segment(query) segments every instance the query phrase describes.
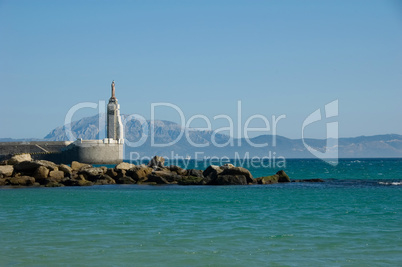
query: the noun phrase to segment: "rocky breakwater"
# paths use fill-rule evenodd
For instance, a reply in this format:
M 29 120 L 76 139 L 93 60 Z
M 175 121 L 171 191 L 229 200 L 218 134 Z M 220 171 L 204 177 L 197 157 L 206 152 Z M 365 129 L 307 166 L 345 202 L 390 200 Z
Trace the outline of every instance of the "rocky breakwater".
M 218 166 L 211 165 L 205 171 L 194 169 L 183 169 L 175 165 L 167 166 L 164 165 L 164 158 L 156 156 L 150 161 L 148 165 L 136 165 L 124 162 L 117 165 L 113 168 L 108 168 L 104 166 L 98 167 L 73 161 L 70 166 L 62 164 L 58 165 L 52 162 L 43 160 L 33 160 L 29 154 L 15 155 L 9 160 L 0 163 L 0 186 L 43 186 L 47 187 L 100 185 L 123 184 L 160 185 L 166 184 L 191 185 L 239 185 L 262 184 L 287 183 L 291 181 L 284 171 L 280 171 L 271 176 L 255 178 L 252 175 L 247 169 L 229 164 Z M 316 179 L 308 182 L 319 182 L 323 180 Z M 305 180 L 293 180 L 299 182 Z

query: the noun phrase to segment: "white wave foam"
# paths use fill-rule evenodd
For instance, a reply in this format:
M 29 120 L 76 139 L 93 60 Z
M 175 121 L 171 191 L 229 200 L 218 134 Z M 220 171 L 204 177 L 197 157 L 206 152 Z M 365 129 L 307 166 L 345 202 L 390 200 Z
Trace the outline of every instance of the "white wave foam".
M 386 185 L 402 185 L 402 182 L 379 182 L 379 184 Z

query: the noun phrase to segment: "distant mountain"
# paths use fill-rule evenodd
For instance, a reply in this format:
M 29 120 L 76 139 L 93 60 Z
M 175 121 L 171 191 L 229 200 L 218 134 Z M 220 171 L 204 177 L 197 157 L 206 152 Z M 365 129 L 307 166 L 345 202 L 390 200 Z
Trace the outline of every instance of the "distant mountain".
M 22 142 L 39 141 L 44 141 L 44 139 L 34 138 L 21 138 L 17 139 L 11 138 L 0 138 L 0 142 Z
M 175 123 L 167 121 L 146 121 L 143 126 L 138 120 L 129 120 L 125 125 L 125 157 L 129 160 L 131 151 L 133 157 L 161 155 L 169 158 L 190 156 L 191 158 L 210 157 L 214 156 L 234 158 L 253 157 L 282 156 L 286 158 L 310 158 L 314 157 L 304 145 L 302 139 L 291 139 L 281 136 L 276 136 L 276 145 L 272 146 L 275 137 L 271 135 L 262 135 L 249 140 L 232 138 L 232 144 L 224 146 L 231 140 L 229 136 L 211 131 L 202 131 L 190 129 L 185 129 L 185 134 L 172 145 L 164 147 L 152 145 L 150 134 L 152 126 L 154 130 L 154 143 L 159 145 L 174 142 L 183 130 L 181 126 Z M 402 135 L 392 134 L 385 135 L 364 136 L 349 138 L 339 138 L 338 143 L 339 157 L 347 158 L 382 157 L 402 157 Z M 88 117 L 71 123 L 71 131 L 76 138 L 89 139 L 100 139 L 105 138 L 105 115 Z M 45 140 L 54 141 L 68 141 L 64 125 L 55 129 L 45 136 Z M 306 143 L 318 151 L 324 152 L 326 148 L 326 140 L 318 139 L 304 139 Z M 143 136 L 144 142 L 139 146 L 133 148 L 133 143 L 139 142 Z M 248 142 L 255 144 L 269 143 L 264 147 L 255 147 Z M 123 122 L 128 119 L 128 115 L 122 115 Z M 217 145 L 223 147 L 218 147 L 212 144 L 213 139 Z M 201 147 L 196 147 L 192 144 L 205 145 Z M 99 131 L 99 121 L 101 121 L 101 131 Z

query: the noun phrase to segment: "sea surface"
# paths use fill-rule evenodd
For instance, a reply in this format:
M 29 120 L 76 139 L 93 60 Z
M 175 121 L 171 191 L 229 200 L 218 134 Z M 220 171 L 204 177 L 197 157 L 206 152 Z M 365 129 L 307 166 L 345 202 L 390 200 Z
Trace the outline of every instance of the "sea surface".
M 336 167 L 319 160 L 307 159 L 287 160 L 284 170 L 293 179 L 322 178 L 324 183 L 294 183 L 270 185 L 240 186 L 173 186 L 120 185 L 83 187 L 0 189 L 0 266 L 327 266 L 402 266 L 402 159 L 342 159 Z M 276 172 L 279 168 L 256 166 L 249 165 L 249 169 L 255 177 L 270 175 Z M 190 167 L 205 168 L 196 162 L 190 162 Z

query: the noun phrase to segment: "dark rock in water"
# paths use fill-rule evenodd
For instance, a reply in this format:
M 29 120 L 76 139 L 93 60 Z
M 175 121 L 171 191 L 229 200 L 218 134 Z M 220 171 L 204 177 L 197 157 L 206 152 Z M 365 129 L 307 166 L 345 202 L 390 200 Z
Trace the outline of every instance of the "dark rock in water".
M 47 187 L 57 187 L 62 185 L 63 181 L 62 179 L 53 178 L 49 177 L 47 178 L 39 178 L 35 180 L 41 185 L 43 185 Z
M 236 167 L 231 164 L 224 164 L 226 165 L 220 166 L 211 165 L 203 172 L 203 176 L 204 176 L 207 183 L 211 185 L 245 185 L 251 183 L 256 183 L 252 176 L 250 172 L 246 169 L 241 167 Z
M 313 179 L 299 179 L 293 180 L 291 181 L 297 183 L 304 182 L 325 182 L 324 180 L 317 178 Z
M 142 181 L 138 181 L 140 182 L 137 182 L 137 184 L 144 185 L 157 185 L 157 183 L 155 182 L 149 182 L 145 181 L 147 182 Z
M 30 186 L 35 185 L 35 178 L 28 176 L 20 176 L 16 177 L 8 178 L 6 179 L 6 183 L 7 185 L 24 186 Z
M 136 182 L 141 181 L 146 181 L 149 174 L 151 174 L 153 170 L 152 168 L 145 166 L 137 166 L 133 168 L 132 168 L 126 172 L 126 176 L 128 176 L 134 179 Z
M 107 175 L 108 175 L 113 178 L 117 177 L 118 173 L 113 169 L 115 168 L 108 168 L 105 173 Z
M 119 184 L 136 184 L 136 182 L 133 178 L 126 176 L 116 179 L 116 183 Z
M 63 180 L 62 183 L 66 186 L 90 186 L 94 184 L 94 183 L 85 179 L 84 175 L 80 174 L 81 175 L 73 175 L 73 177 L 68 179 Z
M 205 179 L 203 177 L 189 176 L 182 176 L 177 179 L 177 184 L 182 185 L 205 185 L 206 183 Z
M 162 157 L 158 156 L 154 156 L 154 158 L 148 163 L 148 167 L 154 168 L 157 167 L 163 168 L 164 166 L 165 159 Z
M 96 180 L 94 182 L 95 185 L 105 185 L 116 184 L 116 181 L 114 179 L 107 175 L 103 175 L 101 176 Z
M 84 176 L 86 180 L 92 181 L 96 181 L 97 180 L 103 175 L 104 175 L 104 171 L 103 168 L 97 167 L 90 167 L 92 168 L 87 168 L 83 169 L 77 173 L 80 175 L 80 174 Z
M 148 176 L 148 180 L 149 180 L 151 175 L 157 176 L 161 177 L 165 179 L 170 183 L 175 182 L 177 182 L 178 179 L 182 177 L 174 172 L 170 172 L 167 168 L 166 170 L 160 171 L 154 171 L 149 175 Z
M 273 184 L 278 183 L 278 177 L 275 175 L 271 175 L 273 176 L 268 176 L 256 178 L 257 183 L 260 184 Z
M 225 176 L 229 175 L 236 175 L 234 176 L 242 175 L 246 177 L 246 182 L 249 183 L 254 183 L 254 181 L 253 177 L 250 172 L 246 169 L 241 167 L 231 167 L 223 170 L 218 176 L 225 175 Z
M 290 182 L 290 179 L 286 173 L 283 170 L 279 170 L 275 175 L 262 177 L 256 178 L 257 183 L 260 184 L 270 184 L 281 183 L 285 183 Z
M 65 185 L 57 182 L 51 181 L 44 186 L 46 187 L 62 187 Z
M 280 183 L 282 183 L 291 182 L 291 181 L 289 177 L 285 172 L 286 171 L 281 170 L 279 171 L 275 174 L 279 176 L 278 181 Z
M 114 178 L 116 179 L 121 178 L 125 176 L 126 176 L 127 171 L 123 169 L 115 169 L 115 170 L 117 174 Z
M 218 174 L 219 174 L 223 171 L 219 166 L 213 165 L 211 165 L 207 167 L 208 168 L 204 170 L 203 175 L 205 178 L 214 179 L 216 178 Z
M 189 169 L 183 174 L 186 176 L 191 176 L 195 177 L 204 178 L 203 173 L 203 171 L 201 170 L 193 169 Z
M 15 164 L 14 167 L 15 171 L 27 175 L 31 176 L 35 174 L 38 168 L 42 167 L 46 168 L 50 171 L 58 171 L 58 166 L 54 163 L 49 161 L 43 160 L 38 160 L 36 161 L 25 161 Z M 41 169 L 44 170 L 43 168 Z
M 178 175 L 187 175 L 187 171 L 189 170 L 186 170 L 174 165 L 171 165 L 168 167 L 169 171 L 176 173 Z
M 245 175 L 218 175 L 216 179 L 211 180 L 209 184 L 212 185 L 248 185 L 247 178 Z
M 149 175 L 148 176 L 147 182 L 155 182 L 157 184 L 169 184 L 169 181 L 164 177 L 166 174 L 160 171 L 156 171 L 158 172 L 153 172 Z
M 195 169 L 185 169 L 172 165 L 168 167 L 164 167 L 164 158 L 156 156 L 151 160 L 148 166 L 142 165 L 137 166 L 129 163 L 121 163 L 112 168 L 108 168 L 104 166 L 98 167 L 73 161 L 71 167 L 67 165 L 57 165 L 52 162 L 44 160 L 26 160 L 22 161 L 22 159 L 28 159 L 28 156 L 23 156 L 15 159 L 15 165 L 0 165 L 0 186 L 5 185 L 25 186 L 34 185 L 39 185 L 51 187 L 62 186 L 82 186 L 116 184 L 145 184 L 149 185 L 164 184 L 195 185 L 245 185 L 258 183 L 262 184 L 283 183 L 290 182 L 290 178 L 283 170 L 279 171 L 274 175 L 262 177 L 254 179 L 250 171 L 242 167 L 236 167 L 231 164 L 226 164 L 222 166 L 211 165 L 203 171 Z M 304 180 L 295 180 L 292 182 L 324 182 L 320 179 L 306 179 Z
M 90 181 L 84 180 L 81 180 L 77 181 L 76 187 L 77 186 L 90 186 L 94 185 L 94 183 Z
M 14 170 L 17 172 L 28 174 L 33 174 L 36 170 L 36 169 L 42 165 L 37 162 L 33 161 L 25 161 L 18 163 L 14 165 Z
M 44 185 L 48 187 L 53 187 L 60 186 L 62 185 L 58 185 L 64 180 L 64 172 L 62 171 L 49 171 L 46 167 L 42 166 L 41 166 L 36 170 L 35 174 L 35 178 L 37 182 L 41 185 Z

